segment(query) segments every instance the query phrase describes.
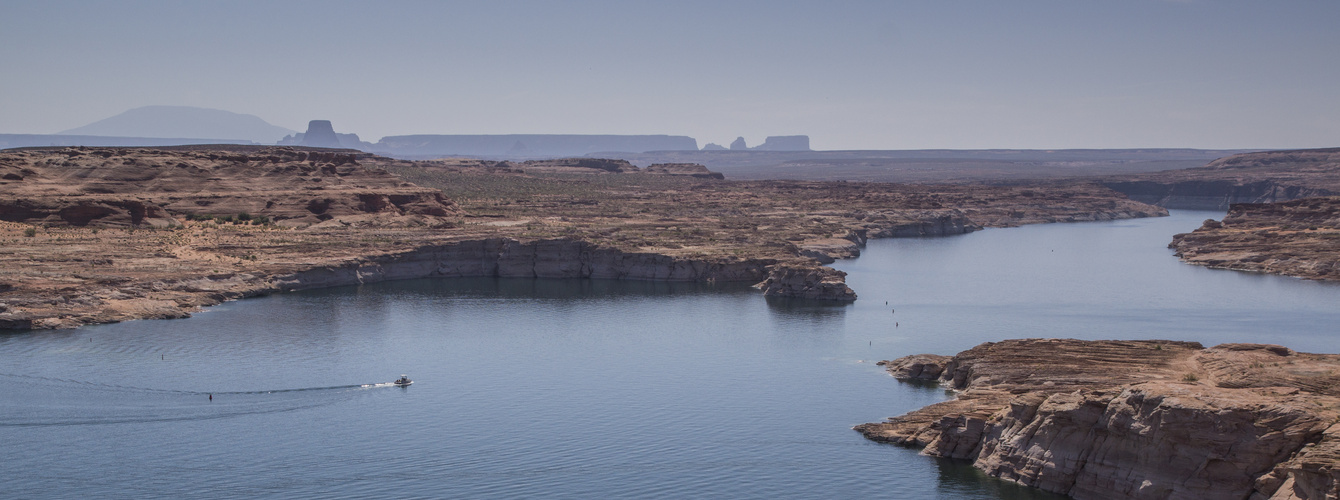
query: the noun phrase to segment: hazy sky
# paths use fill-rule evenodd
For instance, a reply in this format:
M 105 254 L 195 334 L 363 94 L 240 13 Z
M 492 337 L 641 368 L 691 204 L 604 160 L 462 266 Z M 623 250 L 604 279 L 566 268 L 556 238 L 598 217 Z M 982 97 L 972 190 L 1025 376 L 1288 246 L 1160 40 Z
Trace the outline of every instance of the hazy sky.
M 246 2 L 76 2 L 0 0 L 0 133 L 54 133 L 150 104 L 199 106 L 253 114 L 279 126 L 302 130 L 310 119 L 332 119 L 337 131 L 359 133 L 365 141 L 398 134 L 552 133 L 677 134 L 725 145 L 739 135 L 755 146 L 767 135 L 809 134 L 815 149 L 1154 147 L 1265 148 L 1340 146 L 1340 1 L 1241 0 L 716 1 Z

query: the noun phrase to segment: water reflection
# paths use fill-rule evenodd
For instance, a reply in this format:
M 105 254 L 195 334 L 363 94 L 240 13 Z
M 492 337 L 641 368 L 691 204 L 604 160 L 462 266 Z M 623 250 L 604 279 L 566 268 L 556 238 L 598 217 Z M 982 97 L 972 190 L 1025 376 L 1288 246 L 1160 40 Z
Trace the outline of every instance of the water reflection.
M 630 296 L 637 297 L 687 295 L 706 293 L 748 293 L 753 291 L 746 283 L 721 283 L 646 281 L 599 279 L 549 279 L 475 277 L 471 278 L 423 279 L 368 284 L 357 287 L 358 293 L 376 300 L 396 301 L 407 295 L 509 299 L 552 300 L 603 300 L 611 297 Z M 348 294 L 343 288 L 307 292 L 315 295 L 328 294 Z
M 972 460 L 935 459 L 937 463 L 938 475 L 938 488 L 941 495 L 951 498 L 973 494 L 987 493 L 1000 500 L 1067 500 L 1069 496 L 1046 492 L 1007 481 L 994 479 L 972 466 Z

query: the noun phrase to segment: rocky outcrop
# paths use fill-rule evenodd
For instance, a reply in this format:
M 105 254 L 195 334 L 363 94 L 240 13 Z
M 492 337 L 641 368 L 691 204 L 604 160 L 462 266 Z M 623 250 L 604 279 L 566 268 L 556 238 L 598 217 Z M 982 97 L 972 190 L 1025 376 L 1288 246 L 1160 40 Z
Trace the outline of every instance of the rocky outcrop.
M 919 355 L 885 363 L 896 377 L 924 379 L 939 369 L 938 381 L 959 392 L 957 398 L 878 423 L 855 428 L 871 439 L 919 447 L 928 455 L 969 460 L 986 474 L 1082 499 L 1238 498 L 1243 499 L 1335 499 L 1340 406 L 1340 355 L 1303 354 L 1276 345 L 1228 344 L 1206 349 L 1195 343 L 1164 341 L 1093 341 L 1032 339 L 983 344 L 948 359 Z
M 889 373 L 900 380 L 928 380 L 932 381 L 939 380 L 949 362 L 954 358 L 947 356 L 928 354 L 920 354 L 918 355 L 907 356 L 891 361 L 881 361 L 875 364 L 879 366 L 884 366 Z
M 1340 198 L 1309 198 L 1282 203 L 1233 205 L 1222 221 L 1206 220 L 1201 227 L 1190 233 L 1176 234 L 1169 245 L 1184 262 L 1214 268 L 1279 274 L 1317 280 L 1340 280 Z
M 743 137 L 738 137 L 729 145 L 729 149 L 738 151 L 741 150 L 747 150 L 749 149 Z
M 1127 195 L 1134 200 L 1171 208 L 1226 210 L 1235 203 L 1274 203 L 1309 197 L 1340 195 L 1340 148 L 1324 149 L 1277 151 L 1241 154 L 1215 160 L 1202 167 L 1107 179 L 1102 183 L 1106 186 Z
M 811 300 L 846 301 L 854 301 L 857 297 L 854 291 L 845 284 L 845 272 L 825 267 L 804 267 L 774 266 L 765 280 L 755 286 L 763 291 L 764 296 L 796 298 Z
M 718 172 L 712 172 L 704 165 L 693 163 L 660 163 L 650 165 L 642 170 L 644 173 L 656 175 L 671 175 L 686 176 L 704 179 L 724 179 L 724 175 Z
M 143 225 L 153 227 L 166 227 L 180 223 L 161 207 L 146 200 L 112 196 L 91 197 L 27 198 L 0 198 L 0 221 L 39 223 L 49 225 L 133 227 Z
M 562 158 L 558 159 L 525 161 L 518 164 L 510 164 L 514 167 L 528 173 L 626 173 L 639 172 L 638 168 L 626 160 L 594 158 Z

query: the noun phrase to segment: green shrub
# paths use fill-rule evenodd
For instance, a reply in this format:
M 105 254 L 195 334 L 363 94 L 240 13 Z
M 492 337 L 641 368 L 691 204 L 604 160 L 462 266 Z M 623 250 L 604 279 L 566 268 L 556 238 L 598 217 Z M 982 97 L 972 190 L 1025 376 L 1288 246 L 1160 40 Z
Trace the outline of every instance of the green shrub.
M 35 237 L 36 233 L 36 227 L 29 227 L 24 230 L 24 236 L 27 237 Z

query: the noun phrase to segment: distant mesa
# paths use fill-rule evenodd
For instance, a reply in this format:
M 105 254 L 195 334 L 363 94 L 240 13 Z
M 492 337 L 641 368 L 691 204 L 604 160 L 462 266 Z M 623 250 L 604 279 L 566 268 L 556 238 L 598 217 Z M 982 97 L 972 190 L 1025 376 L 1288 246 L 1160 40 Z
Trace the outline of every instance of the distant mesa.
M 751 149 L 765 151 L 810 151 L 809 138 L 807 135 L 794 135 L 792 136 L 771 136 L 767 137 L 764 143 Z
M 315 147 L 356 149 L 366 151 L 371 150 L 375 145 L 362 141 L 357 134 L 349 133 L 344 135 L 334 132 L 332 122 L 328 120 L 311 120 L 306 132 L 286 136 L 277 142 L 277 146 L 291 145 Z
M 727 148 L 718 144 L 712 143 L 707 143 L 702 149 L 702 151 L 723 151 L 727 150 Z
M 578 156 L 609 152 L 640 153 L 652 151 L 694 151 L 698 149 L 696 139 L 685 136 L 657 135 L 588 135 L 566 134 L 507 134 L 503 135 L 413 135 L 384 137 L 372 147 L 372 151 L 384 154 L 403 156 L 457 155 L 487 157 L 515 157 L 519 156 L 540 157 Z
M 295 131 L 269 124 L 257 116 L 213 109 L 183 106 L 169 106 L 155 105 L 135 108 L 114 116 L 80 127 L 63 131 L 58 134 L 68 136 L 95 136 L 153 138 L 181 138 L 210 139 L 216 142 L 240 142 L 272 143 Z
M 730 144 L 729 149 L 732 150 L 745 150 L 749 149 L 743 137 L 737 137 L 737 139 Z

